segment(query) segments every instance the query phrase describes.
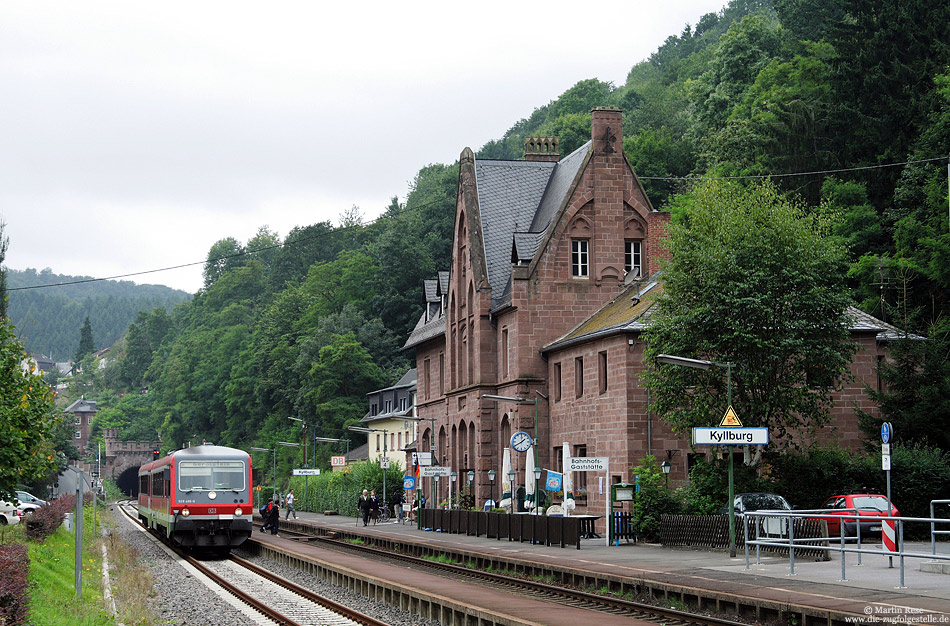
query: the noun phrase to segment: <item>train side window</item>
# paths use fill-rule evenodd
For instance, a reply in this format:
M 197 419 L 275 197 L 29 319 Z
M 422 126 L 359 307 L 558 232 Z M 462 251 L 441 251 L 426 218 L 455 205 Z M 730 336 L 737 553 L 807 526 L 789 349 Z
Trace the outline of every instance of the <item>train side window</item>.
M 171 473 L 170 468 L 165 468 L 163 475 L 163 493 L 166 497 L 171 495 Z

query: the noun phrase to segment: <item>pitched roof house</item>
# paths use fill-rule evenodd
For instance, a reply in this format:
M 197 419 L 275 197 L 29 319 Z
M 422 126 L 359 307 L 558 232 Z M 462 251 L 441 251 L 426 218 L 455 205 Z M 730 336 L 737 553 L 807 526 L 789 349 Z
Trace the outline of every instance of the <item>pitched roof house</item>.
M 415 349 L 418 374 L 416 410 L 420 419 L 419 450 L 436 446 L 438 462 L 460 473 L 475 470 L 478 501 L 490 497 L 489 469 L 501 472 L 501 459 L 513 432 L 526 431 L 536 439 L 540 467 L 562 470 L 562 445 L 568 443 L 572 456 L 609 457 L 612 483 L 632 481 L 628 470 L 648 453 L 673 459 L 672 479 L 686 477 L 689 459 L 689 443 L 674 436 L 667 425 L 648 414 L 648 396 L 638 377 L 644 366 L 641 332 L 649 322 L 652 302 L 663 286 L 654 276 L 668 253 L 662 245 L 670 216 L 653 208 L 622 149 L 622 120 L 619 108 L 593 108 L 590 141 L 560 160 L 555 138 L 528 138 L 523 161 L 478 160 L 468 147 L 461 153 L 452 260 L 449 272 L 425 283 L 425 309 L 404 347 Z M 873 409 L 863 383 L 876 384 L 875 366 L 881 352 L 879 334 L 888 330 L 875 320 L 855 314 L 854 331 L 862 346 L 852 368 L 858 379 L 837 398 L 836 416 L 852 415 L 854 406 Z M 587 474 L 574 474 L 579 509 L 603 511 L 606 487 L 587 491 Z M 512 452 L 517 485 L 524 485 L 525 454 Z M 849 426 L 840 437 L 857 440 L 857 429 Z M 488 399 L 487 394 L 510 399 Z

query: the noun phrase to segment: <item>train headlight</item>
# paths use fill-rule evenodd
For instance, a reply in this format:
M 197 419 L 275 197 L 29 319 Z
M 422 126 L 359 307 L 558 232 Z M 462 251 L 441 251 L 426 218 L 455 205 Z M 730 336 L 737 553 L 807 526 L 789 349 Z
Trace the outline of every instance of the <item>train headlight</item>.
M 243 510 L 239 507 L 235 509 L 234 514 L 236 516 L 240 516 L 243 514 Z
M 209 499 L 213 500 L 215 499 L 217 495 L 216 492 L 212 491 L 208 494 Z
M 183 510 L 182 508 L 181 514 L 183 517 L 187 517 L 190 515 L 190 511 L 188 508 L 184 508 Z

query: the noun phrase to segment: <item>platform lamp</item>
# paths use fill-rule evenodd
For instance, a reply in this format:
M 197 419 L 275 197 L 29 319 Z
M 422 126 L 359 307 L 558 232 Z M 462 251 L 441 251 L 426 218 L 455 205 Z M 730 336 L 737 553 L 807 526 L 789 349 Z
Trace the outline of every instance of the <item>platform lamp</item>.
M 292 442 L 279 441 L 278 444 L 279 445 L 287 447 L 295 447 L 297 448 L 304 447 L 305 459 L 305 465 L 306 463 L 306 445 Z M 305 476 L 305 494 L 304 498 L 306 501 L 306 496 L 308 489 L 308 482 L 309 476 Z
M 488 476 L 490 483 L 490 495 L 489 500 L 491 500 L 494 506 L 495 503 L 493 499 L 493 493 L 494 481 L 496 473 L 494 469 L 490 469 L 488 472 Z
M 535 513 L 537 516 L 540 506 L 540 502 L 539 483 L 542 472 L 541 467 L 535 467 L 534 471 L 535 485 Z
M 717 362 L 663 354 L 659 354 L 655 360 L 660 363 L 703 370 L 707 370 L 714 366 L 727 369 L 727 409 L 732 406 L 732 380 L 731 371 L 734 364 L 730 362 Z M 733 455 L 730 448 L 728 470 L 728 511 L 730 558 L 736 557 L 735 533 L 734 486 Z
M 473 488 L 473 483 L 475 475 L 474 470 L 468 470 L 467 474 L 469 489 L 469 493 L 472 497 L 473 507 L 475 504 L 475 500 Z
M 453 494 L 455 483 L 457 479 L 457 473 L 453 470 L 450 475 L 450 482 L 449 505 L 449 509 L 452 509 L 452 504 Z
M 669 461 L 665 460 L 660 464 L 660 467 L 665 476 L 666 482 L 666 486 L 668 489 L 668 477 L 671 470 L 671 465 Z
M 262 451 L 266 452 L 269 451 L 273 453 L 273 469 L 274 483 L 273 498 L 276 503 L 278 498 L 277 493 L 277 486 L 276 463 L 276 447 L 272 449 L 271 448 L 251 447 L 250 449 L 254 451 Z
M 508 472 L 509 483 L 511 490 L 511 498 L 510 496 L 511 504 L 511 513 L 513 514 L 515 511 L 515 495 L 514 482 L 516 473 L 513 469 Z
M 365 427 L 350 426 L 348 430 L 369 435 L 371 433 L 383 433 L 383 454 L 380 458 L 380 467 L 383 477 L 383 502 L 385 507 L 387 502 L 386 493 L 386 476 L 389 465 L 387 442 L 388 436 L 388 431 L 384 429 L 369 428 Z M 385 467 L 383 467 L 384 463 L 382 458 L 386 458 Z

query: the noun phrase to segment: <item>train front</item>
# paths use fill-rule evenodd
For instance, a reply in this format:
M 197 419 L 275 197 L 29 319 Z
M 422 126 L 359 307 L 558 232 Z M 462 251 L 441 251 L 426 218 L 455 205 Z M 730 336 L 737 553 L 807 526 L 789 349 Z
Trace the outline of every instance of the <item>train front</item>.
M 171 504 L 172 520 L 171 541 L 185 547 L 205 547 L 226 551 L 241 544 L 251 536 L 253 509 L 251 485 L 251 462 L 247 452 L 231 448 L 205 444 L 174 452 L 174 498 Z

